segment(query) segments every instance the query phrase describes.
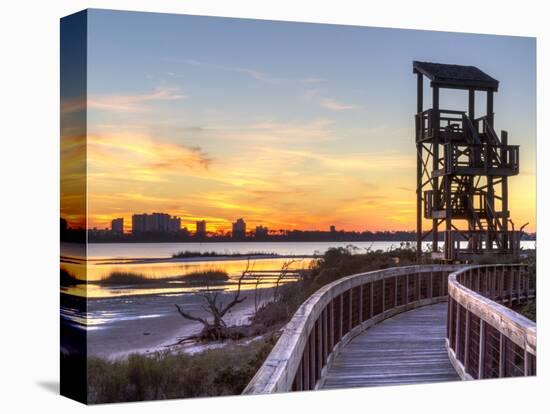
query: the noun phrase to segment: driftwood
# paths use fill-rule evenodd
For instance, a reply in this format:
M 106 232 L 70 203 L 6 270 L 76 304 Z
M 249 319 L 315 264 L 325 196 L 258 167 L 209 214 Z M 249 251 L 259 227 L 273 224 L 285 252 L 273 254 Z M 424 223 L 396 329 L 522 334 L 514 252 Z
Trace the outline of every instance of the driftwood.
M 205 291 L 198 294 L 203 298 L 206 303 L 202 308 L 206 311 L 210 318 L 196 316 L 184 311 L 177 303 L 175 306 L 179 314 L 184 318 L 193 321 L 201 323 L 203 327 L 202 331 L 197 335 L 187 337 L 179 341 L 178 344 L 191 339 L 206 340 L 236 339 L 235 336 L 241 335 L 228 328 L 223 318 L 232 308 L 246 299 L 246 297 L 241 297 L 241 290 L 243 279 L 245 278 L 250 266 L 250 259 L 248 259 L 246 268 L 242 273 L 238 281 L 237 289 L 232 298 L 225 306 L 223 302 L 220 298 L 220 291 L 211 289 L 210 285 L 207 280 L 207 286 Z

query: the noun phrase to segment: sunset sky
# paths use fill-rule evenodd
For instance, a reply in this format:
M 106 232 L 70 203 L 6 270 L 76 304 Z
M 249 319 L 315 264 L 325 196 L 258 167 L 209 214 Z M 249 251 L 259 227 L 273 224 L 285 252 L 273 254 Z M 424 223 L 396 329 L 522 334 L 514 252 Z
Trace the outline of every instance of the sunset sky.
M 88 16 L 88 227 L 109 227 L 112 218 L 124 217 L 126 230 L 130 230 L 132 214 L 159 211 L 182 217 L 182 225 L 194 230 L 197 219 L 206 219 L 209 231 L 230 228 L 230 223 L 241 216 L 252 227 L 261 224 L 273 229 L 328 229 L 330 225 L 347 230 L 413 230 L 415 226 L 415 168 L 414 123 L 416 79 L 412 72 L 412 60 L 475 65 L 501 82 L 495 98 L 495 127 L 509 131 L 510 144 L 520 144 L 521 174 L 510 179 L 510 210 L 515 224 L 531 223 L 526 230 L 535 231 L 535 124 L 535 39 L 527 38 L 296 23 L 91 10 Z M 467 93 L 443 91 L 441 107 L 466 110 Z M 424 106 L 432 106 L 428 97 Z

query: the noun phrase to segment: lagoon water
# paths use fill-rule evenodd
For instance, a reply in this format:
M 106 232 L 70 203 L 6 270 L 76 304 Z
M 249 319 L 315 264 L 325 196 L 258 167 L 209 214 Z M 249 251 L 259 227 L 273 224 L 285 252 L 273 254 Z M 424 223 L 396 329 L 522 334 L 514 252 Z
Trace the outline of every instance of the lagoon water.
M 381 250 L 386 251 L 400 247 L 401 242 L 378 241 L 376 242 L 257 242 L 161 243 L 93 243 L 88 245 L 88 257 L 86 264 L 77 258 L 77 251 L 69 244 L 62 245 L 62 267 L 80 279 L 85 279 L 89 282 L 97 282 L 107 277 L 114 272 L 136 273 L 148 278 L 181 277 L 192 273 L 216 270 L 225 271 L 229 276 L 229 281 L 222 286 L 225 291 L 235 288 L 237 279 L 247 267 L 247 257 L 229 257 L 233 254 L 245 255 L 251 253 L 272 254 L 276 256 L 254 257 L 250 262 L 250 271 L 276 271 L 292 259 L 291 269 L 303 269 L 308 267 L 315 256 L 321 255 L 332 247 L 345 247 L 353 244 L 359 254 L 371 250 Z M 136 287 L 128 286 L 109 287 L 98 284 L 80 284 L 63 290 L 67 293 L 93 298 L 174 293 L 195 292 L 205 287 L 175 282 L 161 288 Z M 201 257 L 182 259 L 172 259 L 172 255 L 181 251 L 202 252 L 214 252 L 218 255 L 227 257 Z M 535 249 L 535 241 L 524 241 L 521 246 L 525 249 Z M 274 282 L 273 278 L 264 278 L 261 287 L 272 287 Z M 255 287 L 254 281 L 250 281 L 243 288 Z M 430 243 L 424 243 L 424 250 L 429 248 Z
M 88 245 L 88 259 L 129 258 L 169 258 L 172 254 L 182 251 L 209 252 L 213 251 L 220 254 L 232 254 L 237 253 L 244 254 L 252 252 L 259 253 L 273 253 L 281 255 L 307 255 L 322 254 L 332 247 L 345 247 L 351 244 L 363 251 L 369 250 L 381 250 L 385 251 L 400 246 L 400 242 L 392 241 L 376 241 L 372 242 L 219 242 L 197 243 L 92 243 Z M 522 241 L 521 246 L 525 249 L 535 249 L 535 241 Z M 428 249 L 430 242 L 425 242 L 422 249 Z
M 375 250 L 387 250 L 399 247 L 400 242 L 377 241 L 373 242 L 219 242 L 197 243 L 93 243 L 88 245 L 88 259 L 124 258 L 169 258 L 173 254 L 181 251 L 204 252 L 215 252 L 221 255 L 225 254 L 272 253 L 280 255 L 293 255 L 297 256 L 322 254 L 332 247 L 345 247 L 349 245 L 355 246 L 364 251 L 368 249 Z
M 174 276 L 184 276 L 190 273 L 207 270 L 225 270 L 229 276 L 229 281 L 215 287 L 224 291 L 223 296 L 232 295 L 237 279 L 247 265 L 247 259 L 242 257 L 171 259 L 172 254 L 182 251 L 205 252 L 215 252 L 221 255 L 256 253 L 274 253 L 279 257 L 257 257 L 251 261 L 252 270 L 279 270 L 284 263 L 293 259 L 292 269 L 307 268 L 314 255 L 321 254 L 331 247 L 344 247 L 352 243 L 361 252 L 368 250 L 387 250 L 399 247 L 400 242 L 343 242 L 259 243 L 248 242 L 244 243 L 123 243 L 88 244 L 88 261 L 79 258 L 80 250 L 69 244 L 62 245 L 62 267 L 82 279 L 86 278 L 90 282 L 62 288 L 63 293 L 87 299 L 85 311 L 75 309 L 69 305 L 62 306 L 61 315 L 64 329 L 79 331 L 84 328 L 87 332 L 88 353 L 110 357 L 129 353 L 160 349 L 177 338 L 195 332 L 200 326 L 182 318 L 175 312 L 174 303 L 178 303 L 187 310 L 199 315 L 203 313 L 200 296 L 192 294 L 204 290 L 204 286 L 187 284 L 177 281 L 161 287 L 135 286 L 107 286 L 95 283 L 115 271 L 138 273 L 150 278 L 164 278 Z M 252 313 L 251 300 L 257 293 L 257 287 L 264 292 L 263 300 L 267 299 L 275 282 L 273 277 L 266 277 L 258 287 L 254 280 L 247 281 L 243 287 L 244 293 L 249 299 L 239 305 L 231 317 L 242 324 Z M 535 249 L 535 242 L 522 242 L 523 249 Z

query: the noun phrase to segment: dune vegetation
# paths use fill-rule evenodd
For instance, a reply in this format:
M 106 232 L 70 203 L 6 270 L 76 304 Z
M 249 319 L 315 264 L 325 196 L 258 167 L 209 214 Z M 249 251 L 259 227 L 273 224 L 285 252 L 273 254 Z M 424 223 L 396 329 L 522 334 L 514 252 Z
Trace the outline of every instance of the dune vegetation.
M 128 358 L 119 360 L 108 360 L 96 357 L 88 357 L 88 389 L 89 403 L 106 403 L 166 399 L 212 396 L 234 395 L 240 393 L 252 378 L 267 356 L 277 339 L 276 334 L 262 339 L 254 340 L 244 344 L 229 344 L 220 349 L 207 350 L 194 355 L 182 353 L 159 352 L 151 355 L 132 354 Z

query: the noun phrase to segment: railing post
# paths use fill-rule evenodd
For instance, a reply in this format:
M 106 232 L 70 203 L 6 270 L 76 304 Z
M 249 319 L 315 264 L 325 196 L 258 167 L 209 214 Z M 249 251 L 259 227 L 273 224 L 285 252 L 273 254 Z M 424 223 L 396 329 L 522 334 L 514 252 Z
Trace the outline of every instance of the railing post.
M 339 334 L 338 336 L 340 341 L 343 335 L 343 328 L 344 320 L 343 322 L 344 308 L 344 296 L 343 292 L 340 296 L 339 304 L 340 308 L 339 315 Z
M 479 349 L 478 372 L 478 379 L 484 379 L 485 357 L 485 342 L 486 330 L 485 321 L 480 318 L 480 322 L 479 327 L 480 325 L 479 342 Z
M 500 273 L 498 279 L 498 283 L 497 287 L 498 287 L 497 297 L 500 301 L 501 300 L 505 297 L 504 286 L 505 276 L 506 266 L 500 266 Z
M 405 296 L 404 303 L 406 306 L 409 302 L 409 274 L 406 274 L 405 277 Z
M 329 348 L 332 353 L 335 344 L 334 343 L 335 326 L 334 315 L 334 299 L 331 299 L 330 304 L 329 302 L 328 317 L 328 323 L 329 327 L 328 332 L 328 338 Z
M 461 316 L 460 307 L 461 307 L 458 301 L 456 301 L 456 312 L 455 333 L 455 353 L 457 357 L 458 360 L 459 358 L 460 348 L 460 337 L 461 329 L 460 331 L 461 320 Z
M 360 325 L 363 321 L 363 296 L 363 285 L 361 285 L 358 287 L 359 291 L 359 297 L 358 316 L 358 325 Z
M 432 298 L 433 296 L 433 272 L 430 271 L 429 273 L 428 286 L 428 298 Z
M 303 360 L 302 360 L 299 365 L 295 379 L 296 379 L 296 389 L 297 391 L 301 391 L 304 390 L 303 381 Z
M 327 361 L 329 352 L 328 349 L 328 335 L 329 337 L 328 328 L 328 320 L 327 322 L 329 309 L 325 308 L 322 314 L 322 318 L 323 344 L 323 365 L 325 365 Z
M 499 377 L 501 378 L 505 376 L 506 351 L 506 338 L 504 334 L 500 333 L 499 338 Z
M 524 374 L 525 376 L 529 376 L 533 375 L 531 364 L 532 355 L 525 350 L 524 353 Z
M 348 318 L 348 333 L 353 327 L 353 288 L 350 288 L 349 290 L 349 294 L 348 313 L 349 317 Z
M 370 297 L 369 303 L 370 311 L 369 315 L 371 319 L 374 315 L 374 282 L 370 282 L 370 287 L 369 291 Z
M 529 277 L 527 273 L 524 270 L 523 275 L 525 290 L 525 296 L 526 302 L 529 298 L 529 295 L 530 291 L 529 287 L 530 283 Z
M 304 361 L 302 362 L 303 368 L 303 385 L 305 390 L 310 390 L 310 367 L 309 346 L 309 336 L 305 346 L 305 347 L 302 359 Z
M 393 307 L 397 307 L 398 299 L 398 278 L 396 275 L 394 278 L 394 296 Z
M 488 298 L 493 300 L 496 299 L 497 295 L 497 286 L 498 288 L 497 279 L 497 268 L 495 265 L 493 268 L 491 286 L 491 292 Z
M 420 300 L 421 296 L 421 273 L 416 273 L 415 276 L 415 291 L 416 296 L 415 300 Z
M 323 319 L 321 313 L 321 317 L 318 321 L 317 326 L 317 342 L 316 346 L 317 348 L 316 356 L 317 354 L 316 362 L 317 366 L 316 373 L 316 383 L 321 377 L 321 372 L 323 365 L 323 342 L 322 331 Z
M 508 291 L 508 296 L 510 303 L 510 307 L 512 304 L 513 299 L 514 301 L 514 274 L 515 266 L 510 266 L 510 271 L 508 277 L 508 287 L 509 293 Z
M 382 288 L 381 297 L 382 295 L 381 301 L 382 305 L 381 310 L 382 315 L 385 311 L 385 278 L 383 278 L 382 281 Z
M 471 326 L 470 328 L 471 313 L 466 309 L 465 331 L 464 352 L 464 368 L 466 373 L 468 373 L 470 369 L 469 357 L 470 349 L 470 332 Z
M 309 337 L 310 345 L 310 389 L 314 389 L 315 387 L 317 378 L 316 377 L 317 368 L 316 363 L 316 337 L 317 323 L 315 323 Z

